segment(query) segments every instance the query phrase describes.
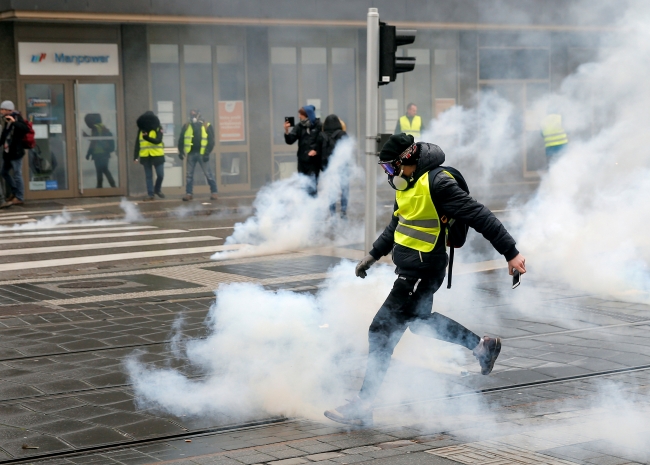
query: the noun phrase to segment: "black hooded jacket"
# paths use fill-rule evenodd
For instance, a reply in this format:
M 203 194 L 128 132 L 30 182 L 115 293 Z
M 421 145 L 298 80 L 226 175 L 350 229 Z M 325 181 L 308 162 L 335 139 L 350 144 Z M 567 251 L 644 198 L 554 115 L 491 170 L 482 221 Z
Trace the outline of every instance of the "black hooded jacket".
M 429 179 L 429 188 L 433 202 L 439 215 L 461 220 L 483 235 L 506 260 L 510 260 L 519 254 L 515 241 L 502 224 L 490 210 L 463 191 L 454 179 L 441 172 Z M 397 268 L 395 273 L 420 278 L 425 278 L 444 269 L 448 262 L 445 243 L 442 234 L 433 250 L 428 253 L 421 252 L 394 243 L 394 234 L 399 219 L 394 215 L 391 221 L 380 236 L 374 243 L 370 253 L 376 260 L 392 252 L 394 262 Z M 420 157 L 414 177 L 415 180 L 444 163 L 446 154 L 436 145 L 425 143 L 417 143 L 420 153 Z M 397 211 L 397 201 L 393 209 Z
M 290 145 L 298 141 L 298 148 L 297 153 L 298 161 L 302 163 L 316 163 L 319 165 L 317 156 L 313 158 L 307 154 L 312 150 L 318 151 L 317 141 L 319 133 L 323 127 L 318 117 L 312 125 L 307 121 L 297 123 L 288 133 L 284 135 L 286 144 Z
M 335 115 L 328 115 L 324 121 L 322 130 L 318 136 L 318 151 L 321 161 L 321 166 L 323 170 L 327 167 L 330 158 L 338 141 L 348 135 L 343 129 L 339 118 Z
M 159 118 L 151 111 L 147 111 L 138 118 L 136 122 L 139 130 L 145 133 L 142 138 L 150 142 L 156 144 L 160 144 L 163 139 L 162 129 Z M 139 135 L 136 139 L 134 149 L 134 160 L 139 159 L 140 145 Z M 155 163 L 164 163 L 164 157 L 151 157 L 156 159 Z M 155 139 L 148 136 L 151 131 L 156 131 Z

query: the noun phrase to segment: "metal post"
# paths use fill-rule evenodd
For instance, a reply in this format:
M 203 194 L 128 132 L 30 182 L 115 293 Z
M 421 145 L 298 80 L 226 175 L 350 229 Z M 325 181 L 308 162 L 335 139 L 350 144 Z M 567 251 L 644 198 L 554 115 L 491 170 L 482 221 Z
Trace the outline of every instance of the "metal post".
M 367 56 L 366 73 L 367 77 L 366 84 L 366 167 L 365 226 L 365 252 L 370 251 L 376 238 L 376 180 L 377 176 L 376 139 L 378 132 L 378 84 L 379 62 L 379 16 L 377 8 L 369 8 L 367 19 Z

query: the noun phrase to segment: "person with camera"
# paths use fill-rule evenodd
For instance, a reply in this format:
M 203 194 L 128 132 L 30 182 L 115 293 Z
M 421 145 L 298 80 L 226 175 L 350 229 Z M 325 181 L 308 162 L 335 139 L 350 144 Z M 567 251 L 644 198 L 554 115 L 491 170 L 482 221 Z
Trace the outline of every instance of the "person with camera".
M 182 161 L 187 155 L 186 194 L 182 199 L 184 201 L 189 201 L 193 199 L 193 180 L 195 168 L 198 163 L 209 185 L 211 193 L 210 200 L 217 200 L 217 186 L 215 178 L 210 168 L 209 159 L 211 153 L 215 145 L 215 135 L 213 126 L 208 122 L 204 121 L 198 109 L 192 109 L 190 112 L 190 121 L 183 126 L 179 137 L 178 144 L 179 157 Z
M 376 241 L 368 255 L 356 266 L 355 275 L 365 279 L 367 270 L 381 257 L 391 253 L 398 276 L 388 296 L 369 326 L 369 351 L 365 377 L 359 394 L 346 404 L 325 412 L 326 417 L 337 422 L 359 426 L 371 425 L 373 412 L 372 403 L 377 394 L 389 367 L 393 351 L 407 327 L 414 333 L 460 345 L 470 350 L 477 359 L 483 375 L 489 375 L 501 350 L 501 338 L 488 336 L 481 337 L 454 320 L 432 310 L 434 294 L 444 281 L 448 260 L 446 238 L 452 231 L 451 220 L 459 221 L 481 233 L 507 261 L 510 274 L 516 272 L 525 273 L 525 258 L 517 250 L 515 241 L 502 224 L 489 209 L 472 198 L 451 173 L 452 168 L 442 167 L 446 156 L 437 145 L 418 142 L 410 134 L 391 135 L 379 154 L 380 164 L 388 176 L 388 183 L 397 192 L 392 220 Z
M 7 190 L 11 192 L 6 192 L 6 201 L 0 205 L 0 208 L 7 208 L 16 205 L 24 205 L 24 184 L 22 176 L 22 163 L 26 150 L 23 139 L 29 130 L 29 126 L 22 117 L 15 109 L 14 102 L 7 100 L 0 103 L 0 113 L 3 119 L 3 127 L 0 139 L 0 146 L 2 146 L 2 155 L 3 164 L 0 172 L 6 183 Z
M 290 122 L 285 117 L 284 129 L 285 133 L 284 135 L 286 144 L 291 145 L 298 140 L 298 148 L 297 153 L 298 163 L 297 168 L 298 172 L 311 178 L 311 182 L 307 192 L 314 198 L 317 193 L 318 176 L 321 170 L 321 161 L 318 152 L 318 136 L 322 128 L 322 123 L 316 116 L 314 105 L 306 105 L 298 110 L 300 122 L 292 127 Z

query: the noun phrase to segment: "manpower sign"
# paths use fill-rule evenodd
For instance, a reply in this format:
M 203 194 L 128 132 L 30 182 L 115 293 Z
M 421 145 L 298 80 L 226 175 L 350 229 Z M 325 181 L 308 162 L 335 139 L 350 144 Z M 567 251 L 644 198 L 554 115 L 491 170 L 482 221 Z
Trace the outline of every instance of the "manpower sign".
M 91 44 L 69 43 L 49 43 L 19 42 L 18 46 L 19 62 L 19 74 L 24 75 L 64 75 L 77 76 L 82 75 L 86 76 L 99 75 L 119 75 L 119 54 L 117 44 Z

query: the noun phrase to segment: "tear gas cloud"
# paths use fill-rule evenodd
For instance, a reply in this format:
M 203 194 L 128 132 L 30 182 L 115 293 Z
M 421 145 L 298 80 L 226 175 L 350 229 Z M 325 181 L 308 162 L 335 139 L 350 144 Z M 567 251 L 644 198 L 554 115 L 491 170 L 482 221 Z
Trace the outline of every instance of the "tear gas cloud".
M 117 220 L 86 220 L 83 215 L 79 215 L 74 219 L 72 213 L 64 208 L 60 214 L 46 216 L 36 221 L 25 223 L 19 223 L 9 226 L 0 226 L 0 231 L 25 231 L 49 229 L 68 224 L 77 224 L 110 225 L 114 224 Z M 144 219 L 139 210 L 136 204 L 129 201 L 123 197 L 120 203 L 120 207 L 124 212 L 124 216 L 123 221 L 132 222 L 138 222 Z
M 650 211 L 645 205 L 650 197 L 649 162 L 650 91 L 645 78 L 650 72 L 650 6 L 640 2 L 632 3 L 617 25 L 615 46 L 601 48 L 600 56 L 564 80 L 559 90 L 536 101 L 532 111 L 541 118 L 549 109 L 562 114 L 571 144 L 543 176 L 537 193 L 524 204 L 512 202 L 511 208 L 517 210 L 506 223 L 529 262 L 529 271 L 539 278 L 565 282 L 585 292 L 645 303 L 649 300 L 648 262 L 650 253 L 646 230 L 650 224 Z M 321 418 L 323 408 L 339 404 L 345 393 L 358 388 L 359 383 L 350 377 L 357 361 L 367 350 L 367 327 L 395 279 L 390 266 L 376 266 L 365 281 L 354 278 L 353 265 L 348 262 L 333 269 L 316 297 L 281 291 L 274 293 L 250 284 L 221 285 L 207 322 L 210 333 L 206 339 L 186 341 L 185 356 L 203 371 L 205 378 L 196 382 L 173 370 L 149 367 L 132 358 L 127 365 L 141 406 L 160 408 L 175 414 L 212 414 L 220 411 L 241 420 L 258 412 Z M 303 177 L 297 176 L 271 184 L 259 192 L 253 217 L 238 225 L 227 243 L 252 244 L 239 254 L 277 253 L 350 238 L 350 234 L 322 234 L 330 201 L 338 195 L 337 178 L 341 171 L 332 166 L 322 177 L 319 198 L 307 196 Z M 440 145 L 447 155 L 447 164 L 461 168 L 470 183 L 486 183 L 521 162 L 521 142 L 512 129 L 515 108 L 495 94 L 480 95 L 474 108 L 454 108 L 440 116 L 422 137 Z M 439 372 L 457 372 L 466 355 L 464 350 L 407 334 L 397 347 L 396 356 Z M 636 411 L 636 400 L 617 386 L 601 386 L 602 395 L 589 407 L 604 412 L 602 418 L 629 418 L 638 431 L 649 431 L 650 422 Z M 490 422 L 490 409 L 478 400 L 467 407 L 485 424 Z M 648 450 L 638 435 L 610 435 L 619 448 L 628 442 Z M 384 388 L 384 400 L 404 400 L 413 383 L 387 393 Z M 353 140 L 339 146 L 334 160 L 352 160 Z M 439 352 L 432 362 L 423 362 L 422 350 L 433 345 Z M 426 387 L 445 395 L 448 386 L 432 383 Z M 611 427 L 598 422 L 603 436 L 611 433 Z M 361 240 L 360 226 L 350 233 Z M 592 3 L 583 2 L 581 8 L 591 11 Z M 611 391 L 620 393 L 613 403 Z M 241 256 L 218 254 L 213 258 Z
M 338 221 L 336 217 L 330 215 L 329 206 L 339 200 L 344 184 L 349 183 L 353 185 L 362 179 L 363 173 L 354 163 L 356 152 L 356 140 L 350 137 L 341 141 L 336 147 L 329 162 L 328 169 L 321 174 L 318 184 L 319 188 L 318 196 L 312 198 L 306 190 L 311 180 L 307 177 L 297 173 L 286 179 L 273 182 L 260 190 L 253 204 L 254 214 L 244 222 L 236 224 L 233 234 L 227 238 L 226 244 L 247 244 L 248 246 L 233 252 L 219 252 L 211 258 L 216 259 L 232 258 L 297 250 L 327 244 L 349 244 L 361 240 L 363 232 L 361 224 L 353 221 Z
M 287 291 L 269 292 L 258 285 L 243 283 L 222 286 L 218 289 L 216 303 L 211 307 L 207 320 L 208 338 L 184 341 L 185 356 L 206 375 L 205 381 L 194 381 L 173 370 L 148 368 L 137 362 L 137 356 L 128 361 L 127 366 L 142 407 L 158 407 L 176 414 L 206 415 L 223 413 L 241 421 L 261 411 L 276 415 L 305 416 L 321 420 L 323 410 L 350 395 L 350 372 L 363 371 L 367 329 L 368 325 L 385 296 L 375 290 L 390 288 L 395 276 L 390 266 L 379 266 L 364 280 L 352 279 L 354 263 L 344 262 L 332 269 L 324 288 L 314 296 Z M 460 349 L 447 345 L 444 361 L 438 363 L 440 370 L 459 372 Z M 396 358 L 406 360 L 412 356 L 410 352 L 425 349 L 424 339 L 407 339 L 396 352 Z M 404 386 L 404 392 L 393 393 L 392 400 L 408 396 Z M 172 340 L 175 351 L 181 346 L 176 336 Z

